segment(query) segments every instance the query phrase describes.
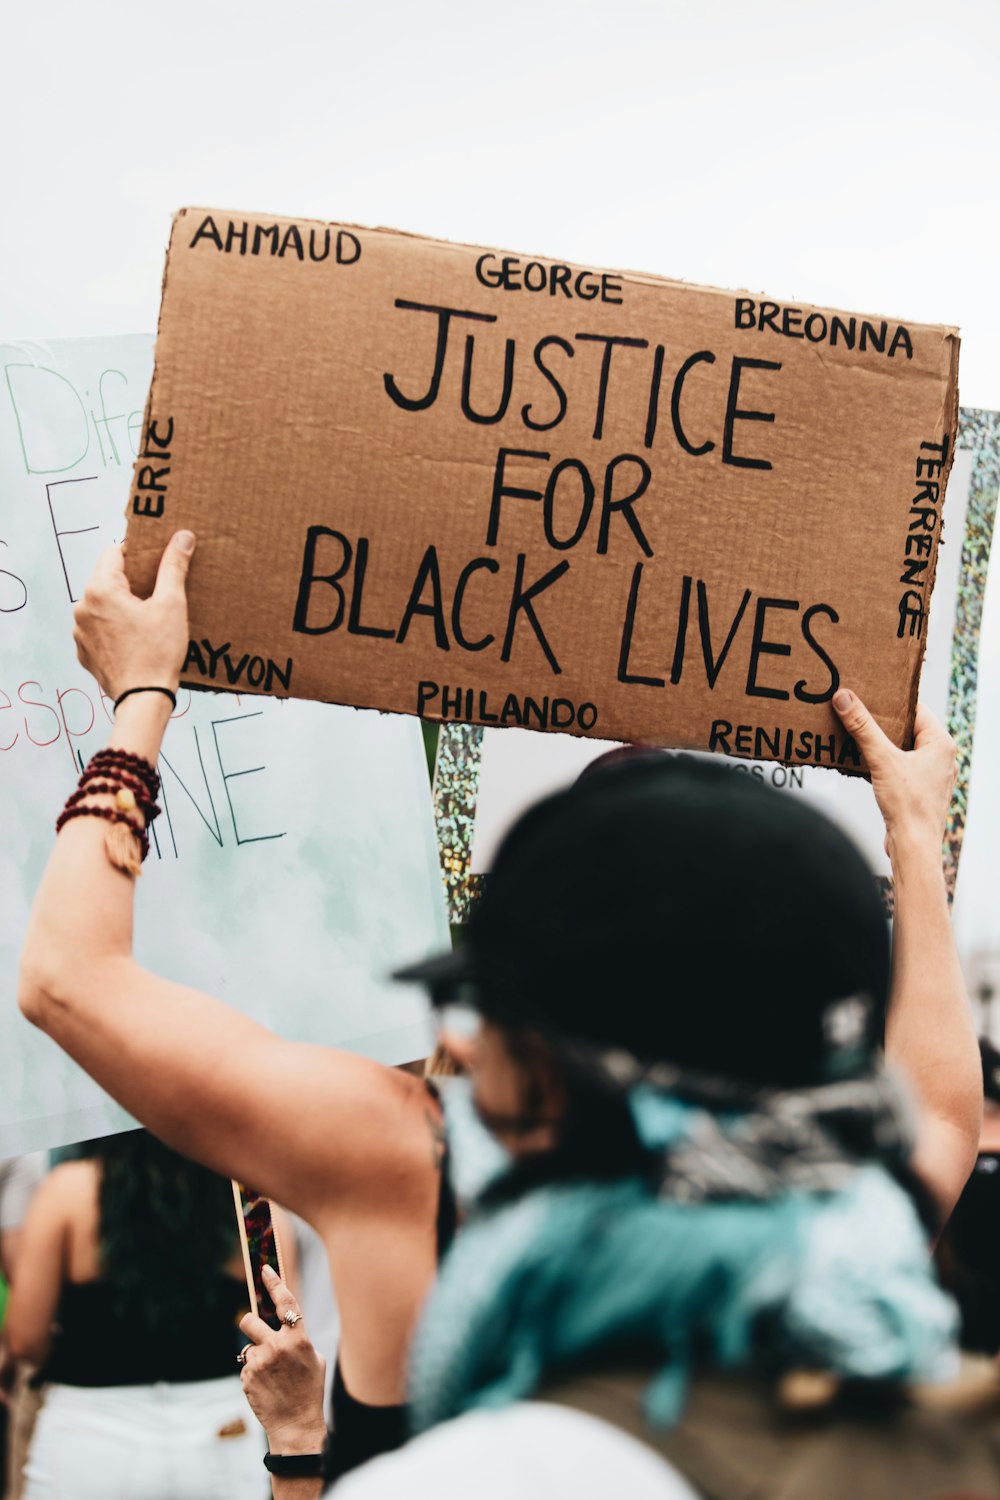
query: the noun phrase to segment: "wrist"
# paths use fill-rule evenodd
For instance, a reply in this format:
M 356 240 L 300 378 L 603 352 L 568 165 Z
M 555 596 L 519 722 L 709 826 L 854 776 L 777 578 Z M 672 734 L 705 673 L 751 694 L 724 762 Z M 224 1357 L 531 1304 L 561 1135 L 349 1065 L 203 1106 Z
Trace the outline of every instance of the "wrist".
M 174 687 L 153 681 L 146 683 L 141 683 L 126 688 L 117 695 L 114 704 L 115 714 L 124 703 L 133 697 L 143 695 L 161 697 L 170 703 L 172 713 L 176 708 L 176 691 Z
M 916 869 L 932 869 L 941 870 L 942 863 L 943 829 L 916 825 L 889 827 L 886 837 L 886 847 L 894 873 Z
M 306 1423 L 284 1424 L 267 1429 L 268 1446 L 271 1453 L 276 1455 L 291 1456 L 318 1452 L 322 1450 L 327 1438 L 327 1429 L 324 1421 L 320 1420 Z
M 925 920 L 933 911 L 948 916 L 948 898 L 943 866 L 941 845 L 935 841 L 928 840 L 898 848 L 891 845 L 889 849 L 895 899 L 895 914 L 898 922 L 904 912 L 921 911 Z
M 155 763 L 164 732 L 173 710 L 171 700 L 163 692 L 133 693 L 122 701 L 116 712 L 110 744 L 113 748 L 126 749 L 140 754 Z

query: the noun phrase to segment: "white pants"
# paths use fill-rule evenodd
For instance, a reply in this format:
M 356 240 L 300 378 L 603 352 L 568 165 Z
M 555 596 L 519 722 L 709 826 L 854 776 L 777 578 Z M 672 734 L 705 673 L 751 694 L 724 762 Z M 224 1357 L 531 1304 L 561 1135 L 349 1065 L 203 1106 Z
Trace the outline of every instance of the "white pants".
M 213 1380 L 175 1384 L 90 1388 L 52 1384 L 47 1387 L 25 1467 L 22 1500 L 263 1500 L 270 1492 L 269 1477 L 261 1462 L 267 1442 L 243 1395 L 238 1375 Z

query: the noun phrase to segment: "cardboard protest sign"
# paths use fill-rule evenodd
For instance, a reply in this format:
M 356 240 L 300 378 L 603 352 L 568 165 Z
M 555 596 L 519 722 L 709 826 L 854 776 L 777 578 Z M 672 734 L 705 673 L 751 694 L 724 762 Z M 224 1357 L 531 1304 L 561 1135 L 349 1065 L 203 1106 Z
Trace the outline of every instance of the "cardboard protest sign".
M 286 1037 L 345 1046 L 391 1064 L 425 1056 L 433 1040 L 425 1004 L 413 988 L 390 981 L 391 969 L 446 942 L 447 933 L 423 744 L 415 721 L 311 703 L 275 702 L 239 695 L 180 693 L 160 758 L 162 816 L 151 826 L 151 851 L 137 888 L 136 952 L 140 961 L 162 974 L 220 996 Z M 102 548 L 123 538 L 123 515 L 152 367 L 150 336 L 0 346 L 0 911 L 0 990 L 0 1156 L 110 1133 L 127 1125 L 127 1117 L 57 1046 L 20 1016 L 14 1001 L 18 962 L 30 905 L 54 841 L 54 821 L 87 758 L 107 742 L 113 708 L 75 658 L 71 611 Z
M 165 539 L 181 525 L 198 532 L 186 684 L 355 703 L 430 717 L 665 743 L 854 770 L 860 759 L 829 706 L 841 680 L 858 689 L 898 744 L 910 734 L 956 420 L 958 339 L 955 330 L 822 309 L 373 230 L 188 209 L 173 221 L 148 418 L 129 505 L 128 564 L 134 587 L 148 592 Z

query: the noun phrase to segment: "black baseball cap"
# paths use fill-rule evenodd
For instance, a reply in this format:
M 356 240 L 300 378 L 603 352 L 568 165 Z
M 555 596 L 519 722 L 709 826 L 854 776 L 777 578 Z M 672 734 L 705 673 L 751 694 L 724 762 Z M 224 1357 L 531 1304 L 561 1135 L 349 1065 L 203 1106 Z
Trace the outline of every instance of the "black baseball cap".
M 881 1041 L 890 975 L 888 927 L 873 875 L 851 840 L 793 791 L 775 791 L 728 765 L 648 751 L 619 761 L 536 804 L 514 825 L 501 846 L 462 947 L 398 971 L 396 978 L 424 981 L 438 1003 L 462 993 L 486 1016 L 503 1024 L 536 1028 L 551 1037 L 768 1086 L 793 1087 L 856 1074 L 871 1066 Z

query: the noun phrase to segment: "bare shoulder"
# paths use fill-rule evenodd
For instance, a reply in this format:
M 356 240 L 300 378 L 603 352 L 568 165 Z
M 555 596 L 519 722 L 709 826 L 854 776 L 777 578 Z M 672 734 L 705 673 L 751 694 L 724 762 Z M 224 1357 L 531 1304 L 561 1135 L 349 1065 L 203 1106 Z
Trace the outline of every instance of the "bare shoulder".
M 295 1152 L 286 1159 L 286 1189 L 272 1195 L 314 1223 L 316 1213 L 327 1206 L 341 1215 L 350 1209 L 366 1212 L 392 1202 L 395 1211 L 423 1213 L 436 1196 L 441 1155 L 438 1138 L 442 1110 L 423 1080 L 383 1064 L 328 1048 L 292 1044 L 276 1058 L 276 1097 L 295 1098 Z
M 37 1190 L 36 1201 L 44 1201 L 52 1208 L 63 1205 L 72 1210 L 95 1199 L 99 1190 L 100 1178 L 100 1166 L 96 1161 L 89 1159 L 61 1162 L 49 1171 Z
M 24 1224 L 24 1245 L 40 1247 L 46 1243 L 62 1242 L 80 1226 L 90 1226 L 96 1218 L 100 1177 L 97 1163 L 90 1161 L 74 1161 L 60 1164 L 47 1173 L 33 1196 Z

